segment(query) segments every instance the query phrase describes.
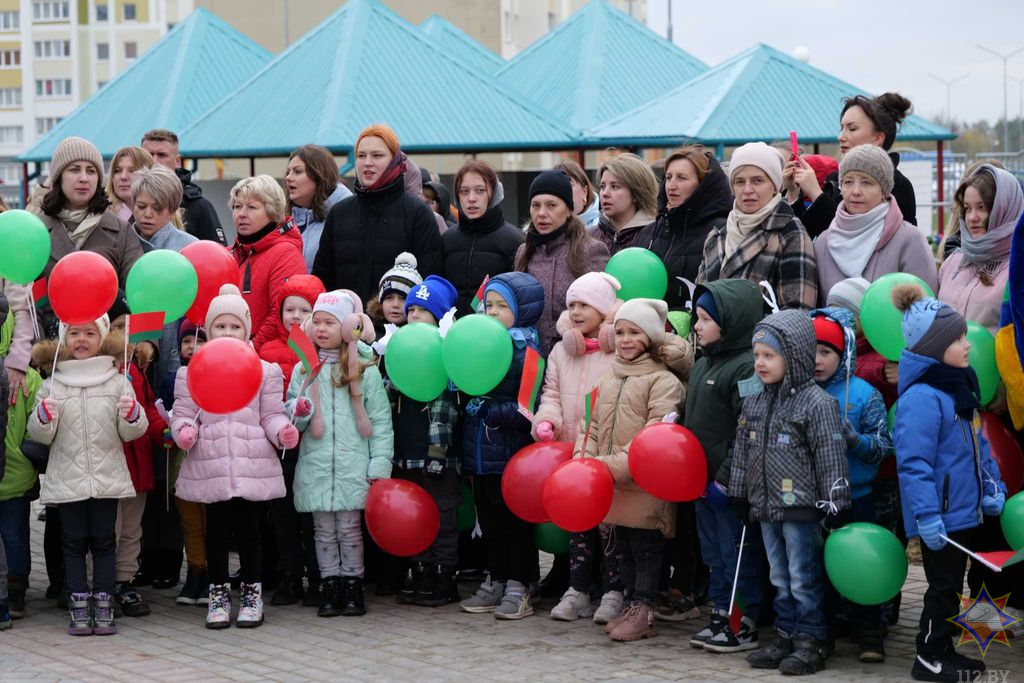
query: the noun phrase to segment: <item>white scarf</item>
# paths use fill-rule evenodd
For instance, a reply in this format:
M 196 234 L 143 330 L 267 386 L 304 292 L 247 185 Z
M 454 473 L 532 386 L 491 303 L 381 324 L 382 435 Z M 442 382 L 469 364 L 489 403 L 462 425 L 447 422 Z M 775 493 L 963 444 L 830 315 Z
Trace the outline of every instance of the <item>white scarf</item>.
M 889 200 L 863 214 L 856 215 L 846 212 L 845 203 L 840 203 L 834 219 L 827 232 L 827 248 L 836 265 L 847 278 L 862 277 L 865 268 L 875 250 L 882 235 L 890 206 Z
M 64 209 L 59 212 L 58 217 L 67 231 L 70 238 L 76 249 L 80 249 L 91 233 L 101 220 L 103 213 L 89 213 L 87 209 L 74 210 Z
M 727 218 L 725 240 L 725 247 L 723 263 L 734 253 L 748 236 L 772 214 L 782 199 L 781 194 L 777 194 L 760 209 L 750 214 L 741 212 L 738 207 L 738 200 L 734 201 L 734 206 Z

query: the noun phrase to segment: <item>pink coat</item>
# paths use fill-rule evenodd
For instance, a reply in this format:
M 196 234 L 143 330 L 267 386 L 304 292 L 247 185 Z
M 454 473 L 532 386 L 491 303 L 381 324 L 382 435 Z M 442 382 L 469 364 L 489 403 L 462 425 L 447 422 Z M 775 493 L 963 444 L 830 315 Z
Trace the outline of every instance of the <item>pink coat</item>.
M 552 422 L 556 441 L 575 442 L 581 430 L 581 421 L 584 414 L 584 402 L 599 380 L 612 366 L 615 353 L 606 353 L 599 349 L 579 356 L 572 356 L 566 350 L 563 342 L 557 342 L 547 359 L 542 396 L 535 416 L 534 425 L 544 421 Z
M 1002 261 L 994 274 L 990 285 L 983 284 L 974 266 L 965 263 L 962 269 L 963 253 L 957 250 L 946 259 L 939 270 L 939 286 L 936 297 L 964 315 L 967 320 L 979 323 L 994 335 L 999 327 L 1000 311 L 1009 275 L 1009 258 Z
M 185 458 L 176 483 L 176 495 L 184 500 L 202 503 L 222 502 L 237 497 L 255 501 L 264 501 L 284 497 L 285 487 L 280 461 L 278 433 L 290 423 L 284 411 L 282 370 L 276 365 L 262 360 L 263 380 L 258 394 L 248 406 L 234 413 L 223 415 L 202 411 L 190 396 L 187 384 L 188 367 L 180 368 L 176 376 L 174 393 L 175 399 L 171 424 L 172 434 L 176 437 L 184 425 L 192 425 L 198 428 L 198 439 Z

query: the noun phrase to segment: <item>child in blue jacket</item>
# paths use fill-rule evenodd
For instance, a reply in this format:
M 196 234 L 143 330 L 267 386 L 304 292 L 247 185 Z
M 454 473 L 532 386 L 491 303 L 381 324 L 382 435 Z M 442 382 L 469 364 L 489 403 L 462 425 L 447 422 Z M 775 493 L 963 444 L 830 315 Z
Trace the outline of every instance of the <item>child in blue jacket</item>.
M 899 389 L 894 436 L 905 527 L 908 538 L 920 536 L 927 584 L 917 640 L 917 655 L 910 674 L 915 680 L 934 681 L 974 680 L 986 665 L 955 652 L 952 637 L 959 627 L 949 620 L 961 611 L 957 593 L 962 591 L 968 556 L 948 542 L 947 538 L 971 548 L 971 530 L 981 525 L 984 516 L 997 516 L 1002 512 L 1006 490 L 980 429 L 978 378 L 969 364 L 970 343 L 966 339 L 966 319 L 947 305 L 927 296 L 916 283 L 895 286 L 891 300 L 903 313 L 902 330 L 907 343 L 899 363 Z

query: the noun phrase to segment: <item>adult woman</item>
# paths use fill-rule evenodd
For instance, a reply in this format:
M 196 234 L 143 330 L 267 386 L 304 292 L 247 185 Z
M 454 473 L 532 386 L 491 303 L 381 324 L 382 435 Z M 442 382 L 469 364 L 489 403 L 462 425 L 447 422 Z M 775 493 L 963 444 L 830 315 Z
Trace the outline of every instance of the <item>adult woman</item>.
M 761 142 L 744 144 L 733 152 L 729 168 L 729 177 L 735 200 L 724 226 L 717 227 L 708 234 L 704 249 L 704 256 L 697 277 L 697 284 L 724 278 L 744 278 L 756 283 L 767 281 L 773 288 L 779 308 L 813 309 L 817 302 L 817 276 L 813 245 L 802 225 L 780 194 L 782 183 L 782 159 L 776 150 Z
M 703 258 L 704 246 L 708 235 L 713 229 L 724 226 L 733 202 L 728 179 L 715 157 L 698 145 L 682 147 L 666 159 L 664 178 L 658 194 L 658 213 L 655 221 L 640 231 L 634 245 L 649 249 L 660 257 L 668 271 L 669 283 L 665 298 L 671 310 L 681 310 L 690 298 L 689 289 L 679 278 L 695 281 Z
M 575 279 L 587 272 L 603 270 L 610 256 L 607 247 L 587 234 L 579 217 L 573 214 L 573 189 L 568 175 L 558 169 L 540 173 L 530 185 L 530 223 L 527 230 L 525 243 L 518 247 L 515 258 L 515 270 L 529 272 L 543 284 L 545 292 L 545 307 L 537 326 L 543 355 L 548 353 L 561 336 L 556 329 L 556 323 L 560 315 L 566 308 L 565 300 L 568 287 Z
M 94 144 L 82 138 L 68 137 L 59 143 L 52 156 L 48 181 L 40 186 L 37 196 L 40 204 L 30 203 L 29 209 L 37 214 L 49 230 L 51 239 L 51 254 L 43 274 L 48 277 L 56 263 L 64 256 L 77 251 L 92 251 L 107 259 L 118 274 L 119 285 L 124 288 L 129 270 L 143 252 L 139 239 L 126 223 L 109 210 L 110 203 L 103 189 L 103 164 L 101 154 Z M 58 330 L 58 320 L 48 305 L 43 308 L 42 322 L 44 337 L 56 338 Z
M 1013 174 L 989 164 L 984 164 L 960 184 L 954 196 L 954 203 L 960 218 L 960 246 L 945 261 L 939 270 L 937 298 L 948 304 L 967 318 L 982 325 L 994 335 L 999 327 L 1000 310 L 1009 274 L 1009 253 L 1014 229 L 1024 210 L 1024 192 Z
M 454 185 L 459 216 L 458 226 L 442 235 L 443 271 L 444 277 L 455 286 L 458 293 L 457 304 L 459 316 L 472 313 L 470 304 L 484 278 L 514 270 L 516 253 L 523 240 L 523 232 L 504 220 L 501 204 L 504 198 L 504 189 L 494 169 L 485 161 L 470 158 L 457 172 Z
M 136 173 L 144 169 L 151 168 L 154 164 L 153 158 L 146 150 L 136 146 L 127 146 L 117 151 L 111 161 L 107 181 L 105 187 L 106 194 L 111 203 L 111 210 L 123 221 L 128 222 L 132 216 L 132 201 L 131 194 L 132 184 Z
M 562 171 L 569 177 L 573 193 L 573 213 L 578 216 L 586 228 L 590 229 L 596 226 L 600 217 L 600 203 L 599 198 L 586 172 L 577 162 L 570 160 L 564 160 L 555 166 L 554 170 Z
M 441 240 L 433 214 L 420 197 L 414 197 L 405 192 L 405 155 L 394 132 L 385 125 L 375 124 L 362 131 L 355 145 L 357 179 L 354 196 L 341 201 L 328 212 L 319 248 L 314 260 L 312 273 L 321 279 L 328 291 L 341 288 L 353 290 L 364 302 L 376 295 L 380 277 L 392 267 L 398 254 L 408 251 L 416 257 L 419 271 L 424 277 L 441 272 Z
M 237 234 L 236 242 L 230 249 L 242 271 L 242 294 L 251 311 L 253 343 L 257 350 L 270 339 L 282 336 L 279 311 L 273 310 L 271 302 L 278 300 L 278 294 L 289 276 L 307 272 L 302 255 L 302 240 L 298 230 L 286 213 L 286 199 L 283 191 L 275 179 L 268 175 L 260 175 L 241 180 L 231 189 L 230 202 L 233 223 Z
M 814 241 L 818 280 L 819 304 L 823 306 L 833 285 L 847 278 L 863 278 L 870 282 L 885 274 L 896 272 L 910 273 L 924 280 L 934 291 L 937 284 L 935 261 L 926 239 L 916 227 L 905 221 L 893 195 L 894 170 L 888 155 L 880 148 L 873 145 L 862 145 L 851 150 L 843 157 L 839 172 L 839 184 L 843 196 L 830 227 Z
M 634 246 L 640 230 L 652 221 L 656 210 L 657 180 L 649 166 L 635 154 L 624 153 L 607 160 L 599 170 L 601 215 L 597 226 L 588 229 L 588 234 L 605 243 L 612 254 L 627 247 Z
M 841 116 L 841 128 L 838 139 L 842 156 L 859 145 L 872 144 L 888 151 L 894 143 L 899 125 L 912 111 L 911 101 L 896 93 L 885 93 L 872 99 L 859 95 L 845 100 Z M 786 165 L 784 172 L 786 194 L 795 213 L 801 220 L 809 234 L 814 237 L 822 233 L 831 223 L 842 197 L 837 174 L 830 175 L 823 186 L 819 186 L 812 167 L 802 160 L 791 160 Z M 909 180 L 898 171 L 899 154 L 889 153 L 895 170 L 893 195 L 905 220 L 916 226 L 916 201 L 913 187 Z M 805 208 L 804 198 L 812 203 Z
M 288 210 L 302 238 L 302 249 L 307 271 L 312 270 L 314 258 L 318 249 L 327 213 L 341 200 L 352 195 L 351 191 L 341 182 L 336 163 L 332 154 L 321 146 L 309 144 L 296 149 L 289 158 L 285 179 L 285 183 L 288 196 Z

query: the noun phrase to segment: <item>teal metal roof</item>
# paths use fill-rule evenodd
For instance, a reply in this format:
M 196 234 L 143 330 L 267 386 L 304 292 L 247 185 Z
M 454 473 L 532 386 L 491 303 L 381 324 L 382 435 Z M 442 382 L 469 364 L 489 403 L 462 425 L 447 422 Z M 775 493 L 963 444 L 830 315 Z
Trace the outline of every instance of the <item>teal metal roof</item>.
M 593 0 L 572 16 L 511 60 L 496 76 L 503 81 L 572 125 L 584 130 L 602 123 L 682 84 L 708 69 L 707 65 L 603 0 Z
M 465 33 L 453 24 L 437 14 L 433 14 L 420 25 L 420 29 L 436 47 L 444 51 L 453 58 L 463 63 L 480 69 L 486 73 L 493 73 L 506 64 L 505 60 Z
M 843 98 L 860 94 L 870 94 L 766 45 L 761 44 L 745 51 L 675 89 L 602 125 L 595 126 L 585 134 L 589 145 L 608 144 L 666 146 L 688 142 L 711 144 L 737 145 L 752 141 L 773 141 L 788 140 L 790 130 L 796 130 L 801 143 L 831 143 L 836 141 Z M 955 139 L 953 132 L 913 114 L 904 120 L 896 139 L 904 141 Z
M 336 151 L 349 150 L 364 127 L 378 121 L 393 127 L 404 149 L 411 152 L 437 152 L 559 148 L 574 144 L 580 133 L 528 103 L 521 95 L 453 59 L 415 27 L 375 0 L 351 0 L 249 79 L 183 133 L 183 152 L 194 157 L 285 156 L 300 145 L 312 142 Z M 437 84 L 458 83 L 459 96 L 452 96 Z
M 137 60 L 94 94 L 18 158 L 28 161 L 49 161 L 57 144 L 66 136 L 81 136 L 93 141 L 108 159 L 122 146 L 138 144 L 145 132 L 154 128 L 166 128 L 179 133 L 272 58 L 270 53 L 205 9 L 199 8 L 172 29 Z

